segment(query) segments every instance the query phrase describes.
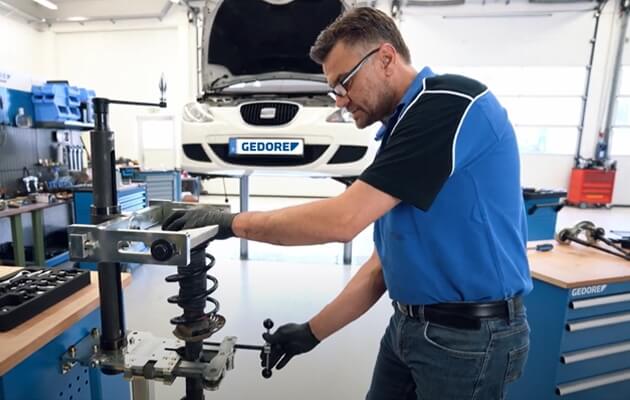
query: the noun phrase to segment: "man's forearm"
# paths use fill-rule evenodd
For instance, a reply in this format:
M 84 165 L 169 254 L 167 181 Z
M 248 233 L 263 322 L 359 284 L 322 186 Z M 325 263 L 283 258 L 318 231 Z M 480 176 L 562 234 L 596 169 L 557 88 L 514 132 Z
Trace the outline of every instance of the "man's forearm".
M 332 242 L 347 242 L 373 222 L 399 203 L 399 200 L 363 182 L 358 180 L 340 195 L 333 198 L 311 202 L 296 206 L 265 212 L 246 212 L 238 214 L 234 219 L 231 228 L 236 236 L 257 241 L 283 245 L 297 245 L 318 244 Z
M 374 253 L 370 259 L 366 262 L 339 295 L 309 322 L 314 335 L 320 340 L 324 339 L 356 319 L 362 315 L 378 301 L 386 289 L 379 257 Z
M 360 229 L 352 226 L 353 214 L 351 210 L 344 210 L 340 200 L 336 198 L 332 198 L 266 212 L 246 212 L 238 214 L 233 222 L 232 228 L 237 237 L 281 245 L 297 245 L 318 244 L 332 242 L 343 242 L 351 240 L 355 230 Z

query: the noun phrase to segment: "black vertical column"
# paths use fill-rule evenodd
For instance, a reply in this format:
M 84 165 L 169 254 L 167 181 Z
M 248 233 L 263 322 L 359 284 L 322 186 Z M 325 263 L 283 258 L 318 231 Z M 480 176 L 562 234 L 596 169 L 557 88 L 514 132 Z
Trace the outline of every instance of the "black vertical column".
M 114 218 L 120 214 L 118 203 L 115 170 L 115 160 L 114 133 L 108 128 L 108 100 L 103 98 L 94 98 L 95 129 L 91 133 L 91 141 L 93 188 L 92 223 L 98 224 Z M 125 327 L 121 275 L 121 267 L 119 263 L 105 262 L 98 262 L 98 268 L 101 322 L 102 326 L 101 347 L 106 351 L 119 349 L 125 344 Z

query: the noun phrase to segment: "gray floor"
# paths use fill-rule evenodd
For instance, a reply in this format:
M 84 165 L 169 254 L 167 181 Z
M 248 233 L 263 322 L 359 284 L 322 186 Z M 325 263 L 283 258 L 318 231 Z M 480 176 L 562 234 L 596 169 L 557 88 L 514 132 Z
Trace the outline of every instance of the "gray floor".
M 227 318 L 227 325 L 212 338 L 217 341 L 226 336 L 237 336 L 240 343 L 261 344 L 262 322 L 265 318 L 272 318 L 277 325 L 289 322 L 301 322 L 307 320 L 338 293 L 372 251 L 371 227 L 355 238 L 353 266 L 342 266 L 342 244 L 285 248 L 250 242 L 250 261 L 239 261 L 239 241 L 235 239 L 214 242 L 208 249 L 217 259 L 216 267 L 210 272 L 219 279 L 220 285 L 215 297 L 221 301 L 221 313 Z M 240 350 L 236 354 L 236 367 L 227 374 L 218 391 L 206 393 L 206 399 L 298 399 L 302 400 L 337 399 L 363 399 L 368 386 L 379 341 L 392 310 L 386 296 L 362 318 L 327 340 L 312 352 L 292 360 L 283 371 L 274 371 L 274 376 L 267 381 L 261 377 L 257 352 Z M 178 314 L 178 308 L 167 303 L 165 298 L 177 292 L 177 285 L 166 283 L 164 277 L 173 272 L 173 268 L 147 265 L 134 269 L 132 285 L 125 292 L 127 328 L 153 332 L 171 338 L 171 326 L 167 320 Z M 591 220 L 608 229 L 630 230 L 630 209 L 596 210 L 581 210 L 566 207 L 558 214 L 558 228 L 566 227 L 582 220 Z M 306 199 L 252 198 L 249 205 L 251 210 L 264 210 L 301 203 Z M 156 383 L 156 399 L 179 399 L 184 393 L 183 382 L 175 382 L 171 387 Z M 223 201 L 218 198 L 204 198 L 204 202 Z M 231 204 L 238 206 L 238 199 L 230 198 Z

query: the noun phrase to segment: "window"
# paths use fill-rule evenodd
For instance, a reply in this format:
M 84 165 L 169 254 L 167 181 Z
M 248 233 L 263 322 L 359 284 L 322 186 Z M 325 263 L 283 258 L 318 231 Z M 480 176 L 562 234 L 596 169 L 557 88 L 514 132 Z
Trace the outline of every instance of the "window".
M 621 73 L 618 89 L 618 93 L 615 101 L 614 110 L 614 114 L 611 131 L 609 147 L 611 156 L 630 155 L 630 66 L 622 66 Z
M 462 74 L 478 80 L 487 85 L 506 109 L 516 132 L 521 153 L 574 154 L 577 145 L 578 131 L 583 105 L 582 97 L 585 89 L 587 72 L 585 67 L 523 67 L 454 67 L 436 68 L 436 72 Z
M 175 123 L 174 116 L 170 115 L 159 115 L 137 116 L 140 155 L 143 166 L 148 169 L 171 169 L 177 165 L 176 153 L 177 146 L 176 142 Z

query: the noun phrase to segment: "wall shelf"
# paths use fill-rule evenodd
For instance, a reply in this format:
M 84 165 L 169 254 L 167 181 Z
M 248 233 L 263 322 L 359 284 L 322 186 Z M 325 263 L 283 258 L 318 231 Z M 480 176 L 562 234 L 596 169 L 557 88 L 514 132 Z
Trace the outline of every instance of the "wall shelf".
M 48 129 L 61 129 L 82 130 L 89 130 L 94 129 L 94 123 L 88 123 L 73 121 L 63 121 L 61 122 L 39 122 L 35 123 L 35 128 Z

